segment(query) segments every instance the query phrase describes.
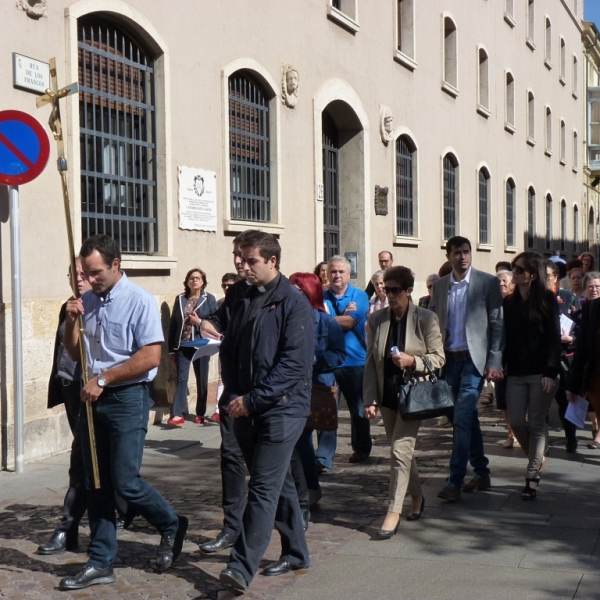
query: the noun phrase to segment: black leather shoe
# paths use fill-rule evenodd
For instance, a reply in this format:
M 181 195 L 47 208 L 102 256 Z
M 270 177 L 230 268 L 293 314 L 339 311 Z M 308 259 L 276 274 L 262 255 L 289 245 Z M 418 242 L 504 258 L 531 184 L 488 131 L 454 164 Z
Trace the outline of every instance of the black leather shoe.
M 76 537 L 69 536 L 67 532 L 59 531 L 55 531 L 49 539 L 48 541 L 38 546 L 37 553 L 43 555 L 50 555 L 63 553 L 67 550 L 75 550 L 78 546 L 78 541 Z
M 156 563 L 157 567 L 160 571 L 168 569 L 172 564 L 180 555 L 185 537 L 188 527 L 188 518 L 178 515 L 179 523 L 177 531 L 174 535 L 162 536 L 157 552 L 157 556 Z
M 453 487 L 447 484 L 438 494 L 438 498 L 439 498 L 451 501 L 455 501 L 461 498 L 461 487 Z
M 221 582 L 229 586 L 235 590 L 245 591 L 248 586 L 242 573 L 232 568 L 225 568 L 220 574 L 219 578 Z
M 307 532 L 309 527 L 310 511 L 309 509 L 306 509 L 302 510 L 302 523 L 304 532 Z
M 203 552 L 208 554 L 213 553 L 232 547 L 237 539 L 238 536 L 228 532 L 222 531 L 215 540 L 201 544 L 199 547 Z
M 74 577 L 67 577 L 62 579 L 59 584 L 59 589 L 64 590 L 73 590 L 82 589 L 92 585 L 113 583 L 116 579 L 112 566 L 101 569 L 91 566 L 86 565 L 79 574 Z
M 299 569 L 308 568 L 302 566 L 294 565 L 285 560 L 281 559 L 274 563 L 262 571 L 262 574 L 266 576 L 277 576 L 286 574 Z

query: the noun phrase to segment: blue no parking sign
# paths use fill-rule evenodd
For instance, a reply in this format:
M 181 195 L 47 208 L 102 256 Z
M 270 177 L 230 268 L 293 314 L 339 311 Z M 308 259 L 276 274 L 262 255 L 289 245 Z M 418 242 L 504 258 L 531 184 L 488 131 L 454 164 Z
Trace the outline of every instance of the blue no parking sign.
M 50 151 L 50 146 L 48 134 L 40 122 L 30 115 L 21 111 L 12 110 L 0 111 L 0 184 L 14 186 L 29 182 L 36 178 L 43 170 L 47 163 Z

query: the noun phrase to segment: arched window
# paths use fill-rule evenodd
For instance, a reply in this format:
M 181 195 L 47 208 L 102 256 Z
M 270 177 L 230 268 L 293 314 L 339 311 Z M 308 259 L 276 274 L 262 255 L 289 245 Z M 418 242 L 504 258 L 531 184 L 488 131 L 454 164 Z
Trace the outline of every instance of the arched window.
M 573 134 L 573 169 L 578 169 L 578 135 L 576 131 L 574 131 Z
M 506 123 L 514 128 L 515 122 L 515 89 L 514 78 L 511 72 L 506 72 Z
M 535 139 L 535 99 L 533 93 L 529 91 L 527 96 L 528 104 L 527 113 L 528 127 L 527 134 L 529 140 L 534 141 Z
M 482 47 L 478 51 L 479 68 L 478 73 L 478 95 L 479 105 L 489 111 L 489 64 L 487 52 Z
M 457 87 L 457 34 L 456 27 L 451 18 L 445 16 L 444 21 L 444 81 L 456 89 Z
M 101 232 L 115 238 L 124 253 L 150 253 L 158 251 L 156 148 L 153 57 L 128 33 L 112 21 L 107 21 L 95 16 L 78 20 L 78 58 L 80 99 L 81 199 L 82 239 Z
M 535 48 L 534 41 L 535 43 L 535 7 L 534 0 L 528 0 L 527 9 L 527 37 L 529 42 L 531 42 L 530 47 Z
M 579 210 L 576 204 L 573 209 L 573 250 L 575 253 L 579 251 Z
M 535 204 L 536 196 L 534 188 L 530 187 L 528 190 L 527 203 L 527 248 L 533 248 L 535 243 Z
M 443 216 L 444 238 L 446 240 L 456 235 L 458 184 L 457 186 L 458 172 L 458 162 L 453 154 L 447 154 L 443 160 L 443 202 L 444 212 Z
M 241 220 L 267 222 L 271 220 L 270 192 L 270 143 L 269 120 L 269 98 L 260 84 L 249 71 L 238 71 L 229 76 L 229 137 L 231 216 L 232 220 Z
M 415 57 L 414 45 L 414 0 L 397 0 L 397 13 L 398 23 L 397 23 L 398 51 L 412 59 Z
M 396 195 L 397 217 L 397 236 L 414 236 L 415 232 L 415 194 L 416 168 L 416 149 L 414 144 L 408 136 L 402 135 L 396 142 Z
M 578 88 L 577 90 L 578 82 L 578 61 L 577 57 L 573 54 L 573 62 L 572 85 L 572 94 L 575 96 L 579 95 L 578 94 Z
M 564 199 L 561 201 L 560 218 L 560 228 L 561 232 L 560 245 L 560 250 L 564 251 L 566 247 L 567 231 L 567 209 L 566 202 Z
M 551 194 L 546 195 L 545 211 L 546 223 L 545 246 L 545 250 L 550 250 L 552 245 L 552 199 Z
M 566 78 L 566 53 L 565 40 L 561 36 L 560 41 L 560 71 L 559 76 L 562 83 L 566 83 L 565 76 Z
M 550 19 L 546 16 L 545 23 L 545 63 L 548 68 L 552 68 L 552 50 L 551 41 L 552 27 Z
M 506 245 L 509 247 L 514 247 L 515 245 L 515 184 L 512 178 L 509 178 L 506 182 L 506 203 L 505 207 L 506 225 Z
M 545 145 L 546 153 L 552 153 L 552 112 L 550 107 L 546 107 L 545 114 Z
M 561 119 L 560 124 L 560 160 L 562 164 L 566 164 L 566 128 L 564 120 Z
M 479 211 L 479 244 L 489 244 L 490 237 L 489 222 L 489 201 L 490 195 L 489 191 L 490 183 L 490 175 L 486 168 L 480 168 L 478 177 L 479 203 L 478 207 Z

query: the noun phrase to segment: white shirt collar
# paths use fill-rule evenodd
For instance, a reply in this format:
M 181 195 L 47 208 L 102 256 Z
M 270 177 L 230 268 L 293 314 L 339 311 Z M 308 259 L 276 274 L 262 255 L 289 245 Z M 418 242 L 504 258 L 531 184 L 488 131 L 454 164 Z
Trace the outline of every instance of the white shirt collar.
M 470 282 L 470 278 L 472 266 L 471 268 L 470 266 L 464 278 L 460 281 L 456 281 L 456 280 L 452 271 L 451 276 L 451 284 L 459 284 L 464 283 L 469 284 Z

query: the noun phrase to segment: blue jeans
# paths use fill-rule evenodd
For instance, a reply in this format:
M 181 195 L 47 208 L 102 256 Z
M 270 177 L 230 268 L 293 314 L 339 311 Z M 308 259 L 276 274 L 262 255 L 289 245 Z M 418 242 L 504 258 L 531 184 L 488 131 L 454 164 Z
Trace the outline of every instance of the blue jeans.
M 482 477 L 490 474 L 489 462 L 484 453 L 482 434 L 477 411 L 478 399 L 484 383 L 484 379 L 477 370 L 470 357 L 453 358 L 448 354 L 445 370 L 445 379 L 452 389 L 455 400 L 454 414 L 452 419 L 453 427 L 453 446 L 450 461 L 450 475 L 447 481 L 451 487 L 461 487 L 464 481 L 468 462 L 472 465 L 476 477 Z
M 81 432 L 88 499 L 88 513 L 91 535 L 88 551 L 89 559 L 87 564 L 99 568 L 105 568 L 113 563 L 117 552 L 114 493 L 118 494 L 163 535 L 171 535 L 176 532 L 179 518 L 164 498 L 140 477 L 140 470 L 149 414 L 148 383 L 142 383 L 105 389 L 98 401 L 92 404 L 100 482 L 100 489 L 94 489 L 86 408 L 82 406 L 80 413 Z
M 196 415 L 200 417 L 204 417 L 206 412 L 208 383 L 208 377 L 210 357 L 203 357 L 192 362 L 196 349 L 184 347 L 176 351 L 177 379 L 177 386 L 173 401 L 172 412 L 172 417 L 181 417 L 188 413 L 188 382 L 189 378 L 190 362 L 192 363 L 196 379 L 197 389 L 197 399 L 195 411 Z
M 370 435 L 370 421 L 364 416 L 362 395 L 364 372 L 364 365 L 355 367 L 344 367 L 335 369 L 334 374 L 341 393 L 345 397 L 351 417 L 351 447 L 354 452 L 359 452 L 368 456 L 372 448 L 372 441 Z M 333 468 L 333 458 L 336 450 L 337 438 L 337 431 L 319 432 L 318 437 L 318 446 L 316 454 L 317 461 L 329 469 Z

